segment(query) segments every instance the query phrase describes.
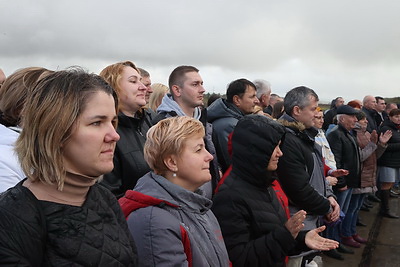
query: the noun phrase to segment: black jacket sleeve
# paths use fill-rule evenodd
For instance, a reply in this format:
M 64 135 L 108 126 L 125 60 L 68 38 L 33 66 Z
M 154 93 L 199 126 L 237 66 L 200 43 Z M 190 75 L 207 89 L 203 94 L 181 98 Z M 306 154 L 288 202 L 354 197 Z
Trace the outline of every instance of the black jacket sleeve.
M 229 257 L 234 266 L 276 266 L 276 262 L 283 262 L 286 255 L 296 246 L 296 242 L 288 230 L 284 226 L 280 226 L 272 231 L 257 238 L 252 237 L 251 232 L 253 226 L 250 219 L 251 212 L 244 202 L 237 198 L 233 198 L 229 195 L 220 193 L 216 195 L 219 199 L 214 203 L 213 210 L 220 224 L 226 246 L 228 251 Z
M 38 206 L 37 200 L 22 193 L 20 189 L 14 187 L 0 196 L 0 266 L 42 266 L 43 262 L 43 257 L 45 250 L 45 236 L 46 238 L 45 222 L 39 211 Z
M 307 166 L 307 154 L 311 155 L 312 151 L 305 151 L 304 147 L 295 135 L 289 133 L 286 136 L 285 140 L 281 146 L 281 148 L 283 155 L 279 160 L 277 172 L 282 187 L 291 202 L 298 207 L 305 210 L 306 212 L 318 215 L 326 215 L 330 210 L 330 204 L 329 200 L 319 194 L 309 183 L 310 176 L 309 171 L 313 165 Z

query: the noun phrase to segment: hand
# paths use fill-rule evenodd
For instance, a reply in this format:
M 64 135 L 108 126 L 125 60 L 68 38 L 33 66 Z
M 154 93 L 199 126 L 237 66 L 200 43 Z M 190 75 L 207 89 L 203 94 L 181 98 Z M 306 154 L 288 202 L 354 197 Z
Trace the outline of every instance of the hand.
M 374 143 L 375 144 L 377 143 L 378 139 L 378 135 L 376 131 L 377 130 L 373 130 L 371 133 L 370 137 L 370 141 Z
M 338 170 L 333 170 L 330 174 L 331 176 L 336 177 L 345 176 L 349 174 L 349 171 L 344 169 L 336 169 Z
M 310 249 L 319 250 L 325 251 L 337 248 L 339 244 L 338 242 L 330 239 L 324 238 L 319 235 L 319 233 L 325 230 L 325 225 L 320 227 L 312 230 L 307 233 L 305 237 L 305 242 L 306 244 Z
M 344 186 L 346 187 L 338 188 L 338 191 L 342 192 L 348 189 L 347 186 L 348 185 Z
M 296 238 L 298 234 L 304 226 L 304 224 L 303 223 L 306 217 L 306 212 L 303 210 L 301 210 L 296 213 L 290 218 L 288 220 L 285 224 L 285 226 L 292 235 L 294 239 Z
M 391 130 L 387 130 L 385 133 L 381 133 L 381 135 L 379 137 L 379 142 L 384 145 L 389 141 L 392 136 L 392 132 Z
M 332 212 L 327 215 L 327 219 L 331 222 L 337 221 L 339 219 L 340 213 L 340 207 L 339 205 L 333 197 L 329 197 L 328 199 L 330 202 L 332 208 Z
M 327 180 L 329 185 L 333 186 L 337 184 L 337 180 L 338 181 L 336 177 L 331 176 L 327 176 L 326 179 Z

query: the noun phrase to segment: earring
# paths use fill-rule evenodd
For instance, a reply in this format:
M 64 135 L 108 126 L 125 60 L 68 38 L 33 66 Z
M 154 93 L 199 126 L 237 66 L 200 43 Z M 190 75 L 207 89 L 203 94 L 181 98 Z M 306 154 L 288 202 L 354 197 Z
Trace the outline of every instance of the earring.
M 173 177 L 176 177 L 177 176 L 175 172 L 173 173 Z

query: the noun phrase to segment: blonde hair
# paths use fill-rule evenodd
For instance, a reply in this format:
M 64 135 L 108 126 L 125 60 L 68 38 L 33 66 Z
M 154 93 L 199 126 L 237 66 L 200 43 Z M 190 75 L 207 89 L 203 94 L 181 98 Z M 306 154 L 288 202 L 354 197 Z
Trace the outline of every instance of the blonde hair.
M 108 66 L 101 71 L 99 75 L 114 89 L 117 94 L 118 98 L 120 96 L 122 89 L 119 84 L 120 78 L 121 80 L 123 69 L 126 67 L 131 67 L 137 71 L 140 75 L 140 71 L 138 68 L 133 62 L 129 61 L 125 61 L 123 62 L 119 62 Z
M 13 126 L 19 125 L 20 121 L 20 114 L 22 110 L 25 103 L 28 92 L 34 87 L 39 80 L 52 73 L 53 72 L 45 68 L 37 67 L 29 67 L 27 68 L 19 69 L 8 77 L 0 88 L 0 110 L 2 113 L 2 118 L 8 123 Z
M 156 111 L 159 105 L 160 105 L 165 94 L 169 92 L 169 88 L 165 85 L 160 83 L 156 83 L 151 86 L 153 91 L 154 92 L 150 95 L 149 102 L 149 108 L 153 110 L 154 111 Z
M 180 116 L 178 117 L 173 117 L 165 119 L 152 126 L 147 133 L 147 139 L 144 146 L 144 158 L 154 172 L 160 175 L 164 175 L 169 170 L 164 161 L 169 155 L 178 155 L 183 151 L 186 140 L 192 137 L 205 135 L 205 131 L 201 122 L 193 118 L 185 116 Z
M 31 181 L 39 181 L 49 184 L 57 184 L 57 189 L 62 190 L 64 183 L 66 172 L 63 161 L 63 146 L 68 140 L 74 130 L 79 117 L 85 109 L 87 103 L 95 93 L 102 91 L 113 97 L 117 107 L 117 98 L 115 93 L 111 87 L 99 76 L 94 74 L 89 74 L 78 68 L 68 70 L 55 72 L 42 79 L 28 96 L 25 106 L 22 112 L 22 122 L 24 126 L 22 131 L 16 143 L 16 151 L 23 170 Z

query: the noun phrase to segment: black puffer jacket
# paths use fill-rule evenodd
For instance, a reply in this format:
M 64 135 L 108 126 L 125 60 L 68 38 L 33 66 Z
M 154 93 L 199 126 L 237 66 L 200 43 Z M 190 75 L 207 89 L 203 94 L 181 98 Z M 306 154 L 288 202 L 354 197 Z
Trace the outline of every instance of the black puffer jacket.
M 334 189 L 344 188 L 346 185 L 351 188 L 361 188 L 361 159 L 360 152 L 356 137 L 352 135 L 342 126 L 338 124 L 338 127 L 330 133 L 327 137 L 329 143 L 332 151 L 335 157 L 336 164 L 338 169 L 344 169 L 349 171 L 349 175 L 345 176 L 338 177 L 338 181 Z
M 137 266 L 136 248 L 127 226 L 124 216 L 115 197 L 107 190 L 96 184 L 90 188 L 85 203 L 80 207 L 66 205 L 45 201 L 40 201 L 32 194 L 30 190 L 22 186 L 23 180 L 19 184 L 0 195 L 0 266 Z
M 316 154 L 320 165 L 322 164 L 322 152 L 318 150 L 314 139 L 318 132 L 315 128 L 305 128 L 304 124 L 297 121 L 285 113 L 279 120 L 286 128 L 287 133 L 284 142 L 281 147 L 283 155 L 279 162 L 277 171 L 280 183 L 282 187 L 289 199 L 292 205 L 304 210 L 309 214 L 318 215 L 322 216 L 328 214 L 331 210 L 330 201 L 326 198 L 334 195 L 333 193 L 325 188 L 315 188 L 309 183 L 314 170 L 314 161 L 313 154 Z
M 388 121 L 384 121 L 382 127 L 380 128 L 380 132 L 383 133 L 388 130 L 392 130 L 392 136 L 390 140 L 388 142 L 388 146 L 382 156 L 379 158 L 378 163 L 379 166 L 384 166 L 394 168 L 400 168 L 400 125 L 398 126 L 391 121 L 389 119 Z
M 274 121 L 263 116 L 255 115 L 249 115 L 239 121 L 233 133 L 232 142 L 233 153 L 232 158 L 232 170 L 214 198 L 212 210 L 219 221 L 230 259 L 234 266 L 285 266 L 285 256 L 293 254 L 304 248 L 304 232 L 299 235 L 296 242 L 284 225 L 287 219 L 284 211 L 271 186 L 274 180 L 267 168 L 272 153 L 279 141 L 283 138 L 285 131 L 283 127 Z
M 144 109 L 138 112 L 136 117 L 129 117 L 120 112 L 118 116 L 118 126 L 117 131 L 120 136 L 120 140 L 117 143 L 114 155 L 114 168 L 111 173 L 104 175 L 104 177 L 100 184 L 107 188 L 118 198 L 122 197 L 127 190 L 133 189 L 136 184 L 137 180 L 151 170 L 144 158 L 143 150 L 147 132 L 149 128 L 153 125 L 151 122 L 155 114 L 152 110 Z

